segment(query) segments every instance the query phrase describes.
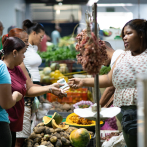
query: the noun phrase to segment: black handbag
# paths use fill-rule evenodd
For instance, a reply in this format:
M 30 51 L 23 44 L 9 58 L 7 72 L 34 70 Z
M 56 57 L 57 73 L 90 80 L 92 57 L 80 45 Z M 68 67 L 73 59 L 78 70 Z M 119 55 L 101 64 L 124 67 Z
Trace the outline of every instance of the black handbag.
M 125 132 L 126 133 L 132 135 L 137 135 L 137 110 L 130 109 L 126 110 L 121 109 L 121 112 L 123 115 L 121 124 L 123 129 Z

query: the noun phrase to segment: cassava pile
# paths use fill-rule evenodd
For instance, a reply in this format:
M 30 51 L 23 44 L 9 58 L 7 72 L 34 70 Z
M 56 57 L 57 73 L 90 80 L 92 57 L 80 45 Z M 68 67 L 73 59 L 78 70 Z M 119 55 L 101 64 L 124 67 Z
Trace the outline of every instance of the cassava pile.
M 100 69 L 103 64 L 107 59 L 106 47 L 103 41 L 98 41 L 94 33 L 89 29 L 86 29 L 81 32 L 81 33 L 77 35 L 76 40 L 77 38 L 78 42 L 76 46 L 76 50 L 80 52 L 77 56 L 78 63 L 82 64 L 83 70 L 87 71 L 89 74 L 96 75 L 98 72 L 99 74 Z
M 41 123 L 37 125 L 33 130 L 34 131 L 25 141 L 25 143 L 23 147 L 39 147 L 39 145 L 43 145 L 47 147 L 72 147 L 71 142 L 70 144 L 69 136 L 72 131 L 76 129 L 77 128 L 71 127 L 69 127 L 66 131 L 60 128 L 52 129 L 54 128 L 49 127 L 44 125 L 44 123 Z

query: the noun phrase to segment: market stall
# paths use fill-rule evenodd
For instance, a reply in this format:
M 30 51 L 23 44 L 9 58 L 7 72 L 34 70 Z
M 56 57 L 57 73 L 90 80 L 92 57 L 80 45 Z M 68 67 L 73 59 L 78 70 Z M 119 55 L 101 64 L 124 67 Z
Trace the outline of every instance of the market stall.
M 97 43 L 96 39 L 97 33 L 97 29 L 95 26 L 95 35 L 91 33 L 90 26 L 91 17 L 89 13 L 87 13 L 87 32 L 85 31 L 77 36 L 78 43 L 75 50 L 74 44 L 76 40 L 68 38 L 69 41 L 62 39 L 58 46 L 49 46 L 47 52 L 38 53 L 45 61 L 48 66 L 40 69 L 41 84 L 45 85 L 52 84 L 58 82 L 63 79 L 65 83 L 68 82 L 68 79 L 76 75 L 77 77 L 79 74 L 85 74 L 82 76 L 87 76 L 87 74 L 95 75 L 95 94 L 94 96 L 96 101 L 94 101 L 91 91 L 88 90 L 88 88 L 80 88 L 75 90 L 67 88 L 66 92 L 68 97 L 59 98 L 53 94 L 49 93 L 44 97 L 41 105 L 37 112 L 37 120 L 34 128 L 33 128 L 31 136 L 25 140 L 25 146 L 32 146 L 36 147 L 42 145 L 49 147 L 53 146 L 58 147 L 66 146 L 67 147 L 73 146 L 78 147 L 98 147 L 105 143 L 105 139 L 107 141 L 113 136 L 119 137 L 120 133 L 119 131 L 114 129 L 110 130 L 100 130 L 105 124 L 105 120 L 112 118 L 117 115 L 120 111 L 120 109 L 115 107 L 111 108 L 102 108 L 99 106 L 98 77 L 98 73 L 102 74 L 106 74 L 110 71 L 110 67 L 105 67 L 101 68 L 101 66 L 106 57 L 104 52 L 101 52 L 102 45 Z M 97 61 L 98 64 L 94 64 L 90 65 L 90 60 L 87 60 L 88 68 L 81 61 L 86 57 L 85 55 L 86 47 L 80 49 L 81 42 L 83 41 L 85 36 L 91 37 L 91 42 L 94 44 L 88 44 L 94 46 L 96 56 L 94 58 L 95 60 L 99 59 L 98 56 L 103 60 L 100 62 Z M 77 72 L 73 72 L 72 65 L 75 61 L 70 59 L 75 59 L 78 50 L 80 53 L 77 57 L 77 61 L 81 63 L 83 68 L 86 71 Z M 97 24 L 97 3 L 94 6 L 93 12 L 95 24 Z M 47 110 L 45 105 L 49 105 Z M 81 38 L 79 41 L 78 39 L 81 34 Z M 89 42 L 87 39 L 87 45 Z M 92 66 L 92 68 L 89 67 Z

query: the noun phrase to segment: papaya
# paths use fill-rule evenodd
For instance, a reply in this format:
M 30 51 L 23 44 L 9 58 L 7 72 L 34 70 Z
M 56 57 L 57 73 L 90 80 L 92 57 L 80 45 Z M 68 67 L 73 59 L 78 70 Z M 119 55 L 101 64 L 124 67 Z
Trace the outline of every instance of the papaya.
M 45 116 L 44 115 L 43 120 L 44 125 L 48 125 L 46 126 L 50 127 L 52 126 L 52 118 L 48 117 L 49 116 Z
M 44 125 L 49 126 L 47 127 L 52 127 L 52 120 L 54 119 L 57 125 L 58 125 L 62 122 L 63 118 L 61 115 L 56 112 L 55 112 L 52 117 L 51 119 L 49 116 L 44 116 L 43 119 Z
M 71 132 L 70 136 L 70 140 L 71 144 L 75 147 L 86 147 L 90 141 L 90 135 L 88 131 L 84 128 L 79 128 L 81 129 L 77 129 Z
M 56 112 L 55 112 L 52 117 L 52 120 L 53 118 L 58 126 L 61 122 L 62 122 L 63 118 L 61 115 Z
M 62 130 L 67 130 L 69 127 L 69 125 L 65 125 L 64 123 L 62 124 L 57 125 L 54 119 L 52 121 L 52 126 L 54 129 L 59 128 L 64 129 Z

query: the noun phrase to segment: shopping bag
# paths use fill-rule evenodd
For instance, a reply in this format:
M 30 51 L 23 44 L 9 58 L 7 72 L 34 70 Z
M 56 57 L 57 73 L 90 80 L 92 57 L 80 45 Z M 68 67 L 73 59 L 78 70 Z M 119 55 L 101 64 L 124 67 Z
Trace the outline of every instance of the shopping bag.
M 36 98 L 35 96 L 34 101 L 32 105 L 32 113 L 34 113 L 38 111 L 39 105 L 40 103 L 37 97 Z

